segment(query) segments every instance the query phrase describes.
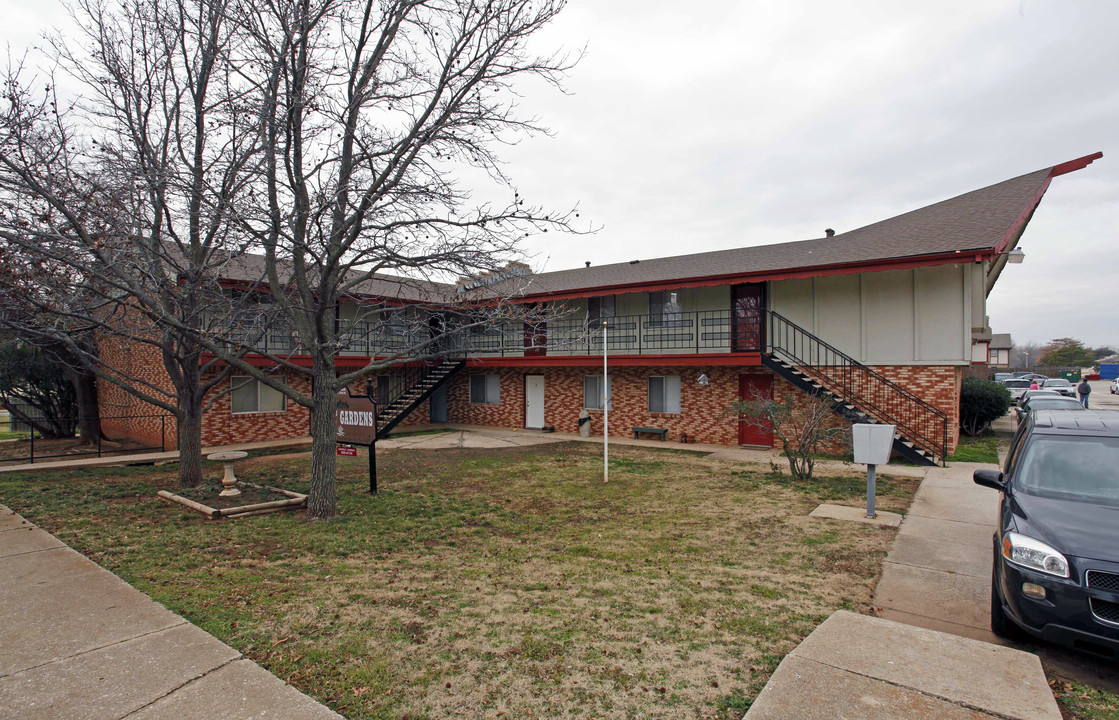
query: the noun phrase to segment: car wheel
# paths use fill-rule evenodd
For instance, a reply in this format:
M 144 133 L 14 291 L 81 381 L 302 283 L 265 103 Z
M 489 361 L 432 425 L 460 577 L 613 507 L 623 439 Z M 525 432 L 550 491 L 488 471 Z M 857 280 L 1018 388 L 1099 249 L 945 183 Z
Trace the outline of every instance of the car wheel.
M 996 570 L 992 572 L 991 595 L 990 624 L 992 632 L 997 636 L 1009 640 L 1022 640 L 1025 634 L 1004 611 L 1000 595 L 998 591 Z

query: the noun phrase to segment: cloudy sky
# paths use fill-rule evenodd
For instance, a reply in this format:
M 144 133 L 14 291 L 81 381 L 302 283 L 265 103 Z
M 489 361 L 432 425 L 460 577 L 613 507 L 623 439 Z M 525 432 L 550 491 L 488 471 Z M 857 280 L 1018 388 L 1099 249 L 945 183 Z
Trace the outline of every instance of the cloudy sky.
M 1072 335 L 1091 345 L 1119 344 L 1110 311 L 1119 275 L 1119 72 L 1119 3 L 1112 0 L 940 0 L 927 4 L 890 0 L 674 1 L 666 0 L 575 0 L 539 41 L 542 47 L 587 48 L 585 57 L 567 78 L 567 96 L 538 87 L 526 87 L 523 106 L 555 131 L 506 151 L 509 171 L 528 200 L 561 209 L 578 204 L 582 217 L 601 229 L 593 235 L 533 239 L 528 247 L 537 268 L 552 269 L 821 237 L 826 226 L 842 232 L 996 182 L 1098 151 L 1105 156 L 1084 170 L 1055 179 L 1020 244 L 1028 255 L 1024 264 L 1007 268 L 988 303 L 992 327 L 1023 342 Z M 1 0 L 6 21 L 0 35 L 16 53 L 65 16 L 55 0 L 32 3 Z

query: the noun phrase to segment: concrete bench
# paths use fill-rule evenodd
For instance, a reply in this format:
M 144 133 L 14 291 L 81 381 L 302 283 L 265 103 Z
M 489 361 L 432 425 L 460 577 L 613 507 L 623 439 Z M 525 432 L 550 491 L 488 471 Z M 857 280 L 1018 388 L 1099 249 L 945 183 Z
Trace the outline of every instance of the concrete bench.
M 662 442 L 666 440 L 668 430 L 661 428 L 639 427 L 633 427 L 634 439 L 638 439 L 638 434 L 642 433 L 659 434 Z

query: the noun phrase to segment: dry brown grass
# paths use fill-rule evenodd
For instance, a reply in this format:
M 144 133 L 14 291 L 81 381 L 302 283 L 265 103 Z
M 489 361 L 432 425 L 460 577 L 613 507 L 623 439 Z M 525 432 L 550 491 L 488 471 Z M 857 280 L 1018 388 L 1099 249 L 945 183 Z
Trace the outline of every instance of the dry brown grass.
M 60 487 L 26 485 L 11 498 L 12 482 L 0 487 L 10 502 L 149 593 L 350 718 L 738 718 L 783 656 L 836 608 L 865 610 L 894 530 L 806 517 L 820 501 L 860 503 L 863 481 L 857 477 L 799 482 L 686 453 L 618 446 L 612 453 L 611 483 L 603 485 L 597 448 L 577 443 L 510 450 L 391 451 L 380 456 L 382 495 L 362 495 L 364 458 L 342 463 L 342 520 L 318 526 L 293 517 L 268 516 L 210 525 L 149 501 L 145 492 L 174 478 L 169 471 L 131 471 L 105 485 L 116 491 L 71 506 Z M 302 491 L 307 458 L 266 459 L 239 464 L 241 476 Z M 880 476 L 880 509 L 905 510 L 917 485 L 913 480 Z M 131 532 L 90 518 L 123 510 Z

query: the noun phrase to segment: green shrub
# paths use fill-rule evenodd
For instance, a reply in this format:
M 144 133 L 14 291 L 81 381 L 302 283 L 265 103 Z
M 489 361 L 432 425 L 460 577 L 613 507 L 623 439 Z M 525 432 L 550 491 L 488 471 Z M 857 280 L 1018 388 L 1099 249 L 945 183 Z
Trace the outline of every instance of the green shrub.
M 960 427 L 967 435 L 976 436 L 986 431 L 995 420 L 1006 414 L 1010 407 L 1011 397 L 1009 390 L 1001 383 L 975 378 L 966 378 L 963 382 L 960 399 Z

